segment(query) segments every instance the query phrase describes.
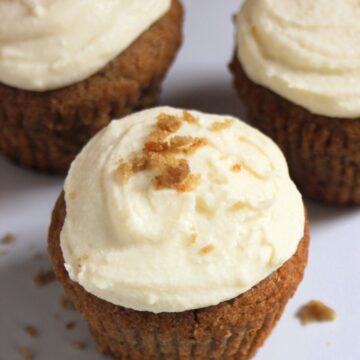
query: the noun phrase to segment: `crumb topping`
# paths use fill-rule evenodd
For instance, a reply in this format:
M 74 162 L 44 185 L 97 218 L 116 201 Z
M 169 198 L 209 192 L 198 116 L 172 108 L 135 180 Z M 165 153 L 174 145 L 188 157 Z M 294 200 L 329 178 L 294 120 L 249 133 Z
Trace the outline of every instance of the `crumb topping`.
M 37 329 L 33 326 L 31 325 L 27 325 L 24 327 L 24 331 L 31 337 L 38 337 L 39 334 Z
M 197 117 L 193 116 L 193 115 L 186 111 L 184 111 L 183 114 L 183 119 L 185 122 L 197 125 L 199 125 L 199 121 Z
M 240 172 L 241 170 L 241 164 L 237 163 L 233 164 L 231 167 L 231 171 L 236 172 Z
M 197 239 L 197 233 L 195 232 L 193 232 L 188 238 L 187 240 L 189 245 L 194 245 L 196 243 Z
M 199 253 L 203 255 L 205 255 L 211 252 L 215 249 L 214 246 L 215 245 L 210 244 L 205 246 L 201 248 L 200 247 Z
M 6 234 L 2 237 L 1 242 L 4 244 L 12 244 L 15 240 L 15 236 L 13 234 L 9 233 Z
M 40 270 L 34 275 L 33 279 L 35 283 L 38 287 L 41 287 L 46 285 L 54 281 L 55 280 L 55 276 L 53 271 L 51 270 Z
M 76 192 L 72 191 L 69 193 L 69 198 L 70 200 L 74 200 L 76 197 Z
M 256 209 L 249 204 L 242 201 L 238 201 L 234 203 L 229 207 L 229 211 L 234 212 L 240 211 L 246 209 L 257 211 L 257 209 Z
M 209 128 L 209 130 L 215 132 L 223 130 L 230 127 L 232 125 L 233 121 L 232 119 L 226 119 L 223 121 L 219 121 L 213 122 Z
M 208 139 L 188 136 L 174 136 L 168 139 L 171 134 L 176 132 L 182 125 L 182 119 L 175 116 L 162 113 L 158 115 L 157 120 L 156 128 L 149 134 L 145 140 L 141 154 L 133 154 L 129 161 L 125 162 L 121 160 L 116 170 L 116 177 L 123 183 L 127 182 L 132 175 L 140 171 L 153 170 L 157 173 L 152 180 L 153 186 L 158 190 L 167 188 L 176 190 L 180 192 L 185 192 L 193 190 L 200 183 L 200 175 L 192 174 L 188 161 L 186 159 L 176 157 L 175 154 L 181 154 L 188 155 L 192 154 L 201 147 L 207 144 Z M 183 112 L 183 118 L 188 122 L 195 122 L 197 119 L 187 112 Z
M 335 320 L 336 316 L 336 312 L 331 308 L 326 305 L 320 301 L 316 300 L 311 300 L 300 308 L 296 315 L 300 320 L 303 325 L 305 325 L 314 322 L 318 322 L 331 321 Z

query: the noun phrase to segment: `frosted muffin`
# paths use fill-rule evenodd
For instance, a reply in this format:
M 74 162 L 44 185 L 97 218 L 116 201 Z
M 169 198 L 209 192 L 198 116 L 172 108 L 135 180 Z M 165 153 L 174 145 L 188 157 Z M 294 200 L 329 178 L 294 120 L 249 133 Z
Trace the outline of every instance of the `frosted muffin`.
M 19 163 L 30 167 L 53 172 L 66 172 L 71 162 L 86 142 L 100 129 L 106 125 L 114 118 L 118 118 L 140 109 L 152 106 L 157 100 L 161 83 L 174 58 L 181 41 L 182 8 L 178 0 L 134 0 L 130 1 L 100 0 L 79 1 L 63 0 L 0 1 L 0 125 L 0 152 Z
M 133 114 L 119 121 L 113 121 L 89 142 L 72 164 L 61 195 L 54 209 L 49 234 L 49 251 L 56 276 L 87 322 L 101 352 L 112 354 L 113 358 L 192 359 L 249 359 L 269 334 L 302 278 L 307 259 L 309 233 L 302 198 L 289 176 L 286 162 L 279 148 L 263 134 L 234 118 L 163 107 Z
M 297 1 L 254 0 L 245 2 L 236 19 L 237 36 L 235 55 L 231 65 L 235 86 L 245 107 L 249 119 L 253 124 L 275 140 L 284 152 L 289 164 L 291 175 L 303 193 L 313 198 L 336 204 L 360 204 L 360 10 L 359 2 L 355 0 L 336 0 L 332 2 L 321 0 L 316 1 L 306 0 Z

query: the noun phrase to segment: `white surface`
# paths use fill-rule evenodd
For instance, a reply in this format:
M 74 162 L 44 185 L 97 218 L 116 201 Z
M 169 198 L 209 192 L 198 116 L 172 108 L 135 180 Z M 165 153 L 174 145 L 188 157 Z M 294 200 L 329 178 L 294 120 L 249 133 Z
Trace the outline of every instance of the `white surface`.
M 8 251 L 6 255 L 0 255 L 0 360 L 20 359 L 17 350 L 20 346 L 27 346 L 34 351 L 36 360 L 71 360 L 76 359 L 97 360 L 105 358 L 95 352 L 93 342 L 77 312 L 63 310 L 59 305 L 62 288 L 56 283 L 40 288 L 34 287 L 32 275 L 41 268 L 47 269 L 50 265 L 46 257 L 46 238 L 51 209 L 61 188 L 63 179 L 30 172 L 0 159 L 0 238 L 9 231 L 16 236 L 16 242 L 11 245 L 0 244 L 0 250 Z M 256 356 L 255 360 L 315 360 L 319 359 L 334 360 L 360 360 L 360 289 L 359 285 L 360 267 L 360 209 L 348 208 L 332 208 L 308 202 L 312 236 L 309 261 L 304 280 L 294 298 L 290 302 L 276 329 Z M 164 87 L 162 102 L 171 105 L 188 107 L 206 111 L 239 115 L 239 103 L 231 85 L 230 77 L 226 68 L 233 51 L 233 29 L 230 17 L 238 7 L 238 1 L 232 0 L 223 1 L 215 0 L 199 1 L 187 0 L 187 14 L 185 43 Z M 333 322 L 301 326 L 294 315 L 298 307 L 311 299 L 320 299 L 337 310 L 338 318 Z M 40 332 L 39 338 L 30 338 L 21 328 L 29 323 L 37 327 Z M 84 340 L 88 347 L 84 351 L 73 349 L 70 344 L 72 340 Z M 74 319 L 78 326 L 72 330 L 65 330 L 64 323 Z M 34 260 L 31 255 L 39 251 L 44 254 L 43 260 Z M 54 319 L 54 313 L 60 314 L 60 319 Z

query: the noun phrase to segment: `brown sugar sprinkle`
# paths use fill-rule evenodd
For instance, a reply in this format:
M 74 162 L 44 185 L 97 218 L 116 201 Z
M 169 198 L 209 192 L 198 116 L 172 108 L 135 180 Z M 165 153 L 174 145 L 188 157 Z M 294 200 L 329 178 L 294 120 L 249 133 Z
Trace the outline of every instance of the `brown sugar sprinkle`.
M 65 328 L 68 330 L 70 330 L 76 327 L 76 322 L 72 321 L 70 321 L 65 324 Z
M 228 128 L 232 125 L 233 121 L 232 119 L 224 119 L 226 120 L 219 122 L 213 122 L 209 128 L 210 131 L 220 131 L 224 129 Z
M 212 244 L 208 244 L 210 245 L 207 245 L 203 247 L 199 250 L 199 252 L 201 255 L 205 255 L 213 251 L 214 250 L 214 246 Z
M 38 331 L 34 326 L 30 325 L 26 325 L 24 328 L 24 330 L 29 336 L 34 337 L 38 337 L 39 333 Z
M 336 316 L 336 312 L 331 308 L 326 305 L 320 301 L 316 300 L 311 300 L 300 308 L 296 315 L 300 320 L 303 325 L 305 325 L 314 322 L 320 322 L 331 321 L 335 320 Z
M 236 172 L 240 172 L 241 170 L 241 165 L 238 163 L 234 164 L 233 164 L 230 169 L 232 170 L 230 171 Z
M 24 360 L 32 360 L 34 359 L 32 351 L 29 348 L 25 347 L 20 347 L 19 350 L 19 352 L 21 356 Z
M 77 340 L 73 340 L 71 344 L 73 348 L 80 350 L 84 350 L 86 348 L 86 344 L 82 341 Z
M 183 119 L 184 121 L 189 123 L 198 125 L 199 123 L 199 122 L 198 118 L 197 118 L 191 114 L 187 111 L 184 111 L 183 114 Z
M 4 244 L 12 244 L 15 240 L 15 236 L 13 234 L 9 233 L 6 234 L 2 237 L 1 242 Z
M 196 199 L 196 203 L 195 205 L 196 211 L 208 217 L 210 217 L 213 215 L 214 211 L 214 209 L 206 203 L 206 202 L 203 197 L 198 196 Z
M 41 287 L 46 285 L 54 281 L 55 280 L 55 276 L 52 270 L 40 270 L 34 275 L 33 279 L 35 283 L 38 287 Z
M 60 304 L 63 309 L 70 310 L 75 310 L 75 308 L 72 301 L 68 298 L 66 296 L 62 296 L 60 299 Z
M 125 182 L 136 172 L 147 170 L 155 170 L 158 174 L 152 179 L 152 183 L 156 189 L 162 189 L 167 188 L 174 189 L 180 192 L 192 191 L 200 183 L 200 176 L 192 174 L 187 160 L 175 157 L 174 153 L 193 154 L 198 148 L 207 144 L 207 139 L 203 138 L 196 138 L 189 136 L 174 136 L 168 142 L 166 139 L 170 134 L 178 130 L 182 126 L 182 121 L 178 117 L 162 113 L 157 118 L 157 128 L 149 134 L 145 141 L 141 154 L 134 154 L 128 162 L 120 161 L 115 173 L 117 177 L 120 181 Z M 187 119 L 191 119 L 191 114 L 184 115 Z

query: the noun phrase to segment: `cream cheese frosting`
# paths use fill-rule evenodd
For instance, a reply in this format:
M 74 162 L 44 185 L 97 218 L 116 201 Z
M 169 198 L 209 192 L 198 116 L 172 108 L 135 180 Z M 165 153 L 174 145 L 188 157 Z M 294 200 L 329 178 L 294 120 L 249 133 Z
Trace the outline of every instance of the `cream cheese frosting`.
M 360 116 L 360 3 L 356 0 L 247 0 L 237 15 L 237 55 L 246 73 L 254 82 L 264 86 L 278 94 L 313 113 L 330 117 L 355 118 Z
M 94 295 L 111 303 L 140 311 L 161 312 L 177 312 L 209 306 L 235 297 L 248 290 L 277 269 L 294 254 L 303 235 L 305 218 L 302 198 L 289 176 L 286 162 L 279 148 L 267 137 L 255 129 L 232 117 L 206 114 L 194 111 L 189 112 L 169 107 L 160 107 L 133 114 L 121 120 L 114 120 L 91 140 L 73 162 L 65 183 L 66 215 L 60 238 L 66 268 L 71 279 Z M 137 172 L 122 182 L 117 175 L 119 166 L 141 152 L 148 136 L 153 132 L 159 118 L 165 114 L 181 119 L 181 127 L 167 139 L 207 139 L 196 150 L 174 155 L 186 159 L 196 181 L 193 188 L 181 191 L 171 188 L 157 188 L 153 182 L 156 171 L 152 169 Z M 197 121 L 185 121 L 186 116 Z
M 128 47 L 140 34 L 146 30 L 170 8 L 171 0 L 15 0 L 0 0 L 0 82 L 20 89 L 36 91 L 42 91 L 60 88 L 79 82 L 89 77 L 98 71 Z

